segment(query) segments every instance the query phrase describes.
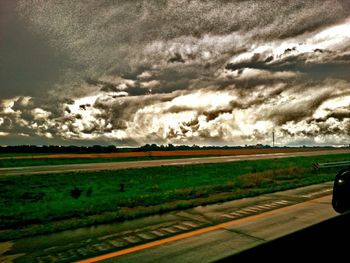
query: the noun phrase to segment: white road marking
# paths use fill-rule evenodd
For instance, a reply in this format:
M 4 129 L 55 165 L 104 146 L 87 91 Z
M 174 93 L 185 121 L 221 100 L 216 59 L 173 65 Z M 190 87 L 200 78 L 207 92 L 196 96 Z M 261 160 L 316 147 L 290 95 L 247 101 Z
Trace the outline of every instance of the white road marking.
M 165 234 L 159 231 L 155 230 L 153 231 L 149 231 L 152 233 L 160 237 L 163 237 Z
M 239 216 L 243 216 L 241 214 L 234 212 L 233 212 L 229 214 L 232 214 L 230 215 Z
M 187 222 L 183 222 L 181 223 L 187 226 L 194 227 L 192 228 L 197 227 L 198 227 L 198 225 L 192 222 L 191 222 L 185 221 Z
M 284 200 L 280 200 L 282 201 L 277 201 L 274 203 L 281 204 L 286 204 L 291 202 Z
M 272 208 L 268 205 L 261 205 L 257 207 L 261 208 L 265 209 L 264 210 Z
M 171 227 L 166 227 L 168 228 L 162 228 L 161 230 L 165 231 L 172 234 L 175 233 L 179 232 L 178 231 Z
M 118 247 L 123 247 L 127 245 L 127 243 L 125 243 L 125 242 L 118 239 L 114 240 L 110 240 L 106 241 L 108 242 L 115 247 L 120 248 Z
M 267 204 L 268 206 L 273 207 L 280 206 L 280 204 L 278 204 L 274 202 L 274 203 Z
M 121 234 L 119 233 L 116 233 L 112 234 L 104 236 L 98 238 L 99 240 L 103 240 L 108 239 L 119 236 Z
M 123 237 L 123 239 L 130 243 L 137 243 L 141 241 L 140 238 L 139 238 L 135 236 L 125 236 L 127 237 Z
M 228 214 L 222 214 L 221 216 L 226 218 L 233 219 L 239 217 L 250 215 L 254 213 L 255 213 L 263 211 L 270 209 L 274 209 L 280 207 L 282 206 L 280 205 L 285 205 L 289 203 L 290 203 L 290 201 L 282 200 L 278 200 L 280 201 L 275 201 L 275 202 L 263 205 L 255 206 L 244 208 Z
M 258 206 L 255 206 L 251 208 L 254 209 L 258 211 L 264 210 L 267 208 L 262 208 Z
M 154 239 L 154 236 L 149 235 L 151 234 L 144 233 L 141 233 L 137 234 L 137 236 L 143 239 L 148 240 Z
M 260 210 L 253 208 L 255 207 L 251 207 L 243 209 L 246 211 L 255 212 L 259 211 Z
M 220 216 L 225 217 L 231 219 L 237 218 L 236 217 L 228 214 L 224 214 Z
M 330 192 L 334 189 L 331 188 L 329 189 L 327 189 L 315 192 L 309 194 L 303 195 L 300 197 L 304 197 L 308 198 L 319 194 Z
M 186 226 L 180 225 L 173 225 L 175 226 L 172 226 L 176 228 L 184 231 L 190 229 Z
M 251 212 L 246 211 L 243 209 L 239 210 L 235 212 L 237 213 L 250 214 Z

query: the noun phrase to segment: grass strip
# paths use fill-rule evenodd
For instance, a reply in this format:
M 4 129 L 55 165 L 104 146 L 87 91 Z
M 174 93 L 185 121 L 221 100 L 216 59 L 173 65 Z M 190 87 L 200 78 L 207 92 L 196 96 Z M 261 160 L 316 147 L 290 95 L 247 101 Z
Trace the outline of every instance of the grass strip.
M 0 179 L 0 229 L 0 240 L 6 240 L 86 226 L 123 220 L 185 208 L 237 199 L 244 197 L 258 195 L 333 180 L 336 173 L 335 169 L 316 173 L 311 168 L 314 162 L 328 162 L 349 160 L 350 154 L 337 155 L 287 158 L 283 159 L 244 161 L 229 163 L 201 164 L 182 166 L 169 166 L 109 171 L 71 173 L 6 177 Z
M 124 157 L 102 158 L 45 158 L 21 159 L 12 158 L 8 159 L 0 159 L 0 168 L 21 167 L 34 166 L 57 165 L 73 164 L 94 163 L 121 162 L 143 161 L 152 160 L 172 159 L 197 158 L 203 158 L 208 156 L 201 155 L 202 156 L 155 156 L 133 157 Z M 215 156 L 214 154 L 210 157 Z

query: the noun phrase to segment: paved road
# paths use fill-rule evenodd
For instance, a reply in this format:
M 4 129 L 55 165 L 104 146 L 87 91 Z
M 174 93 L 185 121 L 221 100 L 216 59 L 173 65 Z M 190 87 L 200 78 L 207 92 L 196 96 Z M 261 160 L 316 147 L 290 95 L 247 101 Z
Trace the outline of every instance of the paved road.
M 114 170 L 130 168 L 152 167 L 159 166 L 186 165 L 192 164 L 211 163 L 233 162 L 246 160 L 271 159 L 304 156 L 328 155 L 333 154 L 350 153 L 350 150 L 343 150 L 329 150 L 306 152 L 280 153 L 268 154 L 241 155 L 233 156 L 209 157 L 196 158 L 176 159 L 141 161 L 119 162 L 97 163 L 72 164 L 64 165 L 36 166 L 26 167 L 0 168 L 0 176 L 2 176 L 40 174 L 55 173 L 64 172 L 83 171 Z
M 14 242 L 6 242 L 0 243 L 0 262 L 48 262 L 72 262 L 87 258 L 91 258 L 87 262 L 105 261 L 111 262 L 210 262 L 253 246 L 336 216 L 330 204 L 332 189 L 332 181 L 320 184 L 279 192 L 217 204 L 205 206 L 122 222 L 111 224 L 71 230 L 53 234 L 21 239 Z M 104 255 L 103 258 L 94 258 L 99 255 Z
M 149 263 L 154 262 L 190 263 L 195 262 L 212 262 L 270 240 L 283 236 L 333 217 L 337 215 L 330 205 L 331 199 L 331 195 L 323 197 L 286 207 L 281 208 L 260 214 L 254 215 L 220 224 L 214 227 L 208 227 L 200 230 L 193 235 L 184 234 L 183 237 L 173 241 L 169 238 L 169 242 L 159 242 L 153 246 L 139 246 L 126 250 L 108 254 L 83 261 L 80 263 L 103 262 L 116 262 L 120 263 L 127 262 Z

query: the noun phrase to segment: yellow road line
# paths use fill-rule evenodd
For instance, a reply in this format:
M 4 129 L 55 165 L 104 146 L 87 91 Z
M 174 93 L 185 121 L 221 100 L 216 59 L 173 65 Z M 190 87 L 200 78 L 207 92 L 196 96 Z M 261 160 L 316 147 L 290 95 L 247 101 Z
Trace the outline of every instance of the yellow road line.
M 285 211 L 292 210 L 297 208 L 304 207 L 310 204 L 319 201 L 323 201 L 321 200 L 330 197 L 328 196 L 322 197 L 293 205 L 281 208 L 255 215 L 227 222 L 212 226 L 207 227 L 193 231 L 181 234 L 163 239 L 144 244 L 114 252 L 84 260 L 78 262 L 81 263 L 90 263 L 97 262 L 108 259 L 139 251 L 154 247 L 168 243 L 176 241 L 206 233 L 212 231 L 251 221 Z

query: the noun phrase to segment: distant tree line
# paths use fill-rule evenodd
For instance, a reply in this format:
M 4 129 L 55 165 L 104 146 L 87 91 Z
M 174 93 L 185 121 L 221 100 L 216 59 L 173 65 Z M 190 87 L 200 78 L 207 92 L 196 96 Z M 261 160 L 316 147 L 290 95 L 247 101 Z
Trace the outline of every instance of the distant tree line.
M 191 146 L 183 145 L 179 146 L 175 146 L 171 144 L 167 145 L 161 145 L 159 146 L 155 144 L 147 144 L 141 147 L 127 148 L 118 148 L 114 145 L 104 146 L 100 145 L 86 146 L 70 146 L 48 145 L 44 145 L 40 146 L 34 145 L 29 145 L 7 146 L 0 146 L 0 153 L 102 153 L 125 152 L 164 151 L 183 150 L 187 150 L 200 149 L 202 148 L 196 145 Z
M 170 144 L 166 145 L 147 144 L 139 147 L 129 148 L 124 147 L 119 148 L 113 145 L 104 146 L 100 145 L 86 146 L 70 146 L 48 145 L 44 145 L 40 146 L 36 145 L 29 145 L 7 146 L 0 146 L 0 153 L 102 153 L 125 152 L 136 152 L 159 151 L 165 151 L 188 150 L 193 150 L 226 149 L 235 149 L 250 148 L 254 149 L 261 148 L 271 148 L 270 145 L 255 144 L 257 145 L 235 146 L 205 146 L 191 145 L 193 146 L 185 145 L 174 145 Z M 306 146 L 300 146 L 304 148 Z
M 0 153 L 106 153 L 117 152 L 121 151 L 117 147 L 113 145 L 105 146 L 98 145 L 88 146 L 70 146 L 48 145 L 44 145 L 40 146 L 36 145 L 19 145 L 15 146 L 0 146 Z

